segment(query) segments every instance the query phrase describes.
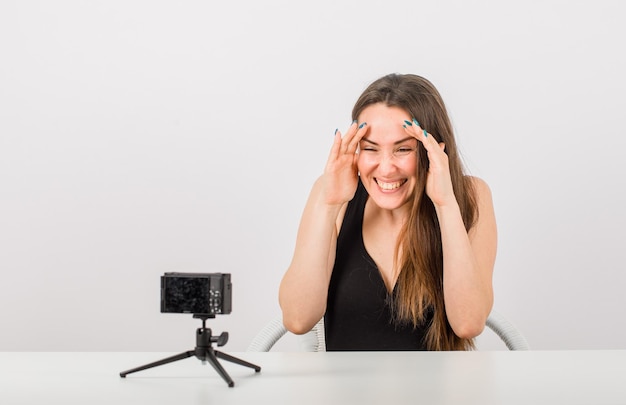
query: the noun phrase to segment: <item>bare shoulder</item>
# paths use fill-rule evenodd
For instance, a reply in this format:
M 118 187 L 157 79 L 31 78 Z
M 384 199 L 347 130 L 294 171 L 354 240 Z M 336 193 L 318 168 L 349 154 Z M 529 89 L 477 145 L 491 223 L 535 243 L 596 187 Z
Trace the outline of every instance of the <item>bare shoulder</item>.
M 472 176 L 467 176 L 467 178 L 472 185 L 476 194 L 477 199 L 480 204 L 487 203 L 491 204 L 492 196 L 491 190 L 488 184 L 482 179 L 478 177 Z
M 495 227 L 495 215 L 491 189 L 488 184 L 481 178 L 472 176 L 468 176 L 467 178 L 472 184 L 474 191 L 476 200 L 478 215 L 478 223 L 481 224 L 490 223 Z
M 496 232 L 496 223 L 495 212 L 492 198 L 491 189 L 485 181 L 477 177 L 469 176 L 467 177 L 474 189 L 476 199 L 478 215 L 477 221 L 472 228 L 469 235 L 473 238 L 479 233 L 485 235 L 491 235 L 490 238 L 495 238 Z
M 480 190 L 484 192 L 490 192 L 489 185 L 482 179 L 478 177 L 474 176 L 466 176 L 466 178 L 470 181 L 477 191 Z

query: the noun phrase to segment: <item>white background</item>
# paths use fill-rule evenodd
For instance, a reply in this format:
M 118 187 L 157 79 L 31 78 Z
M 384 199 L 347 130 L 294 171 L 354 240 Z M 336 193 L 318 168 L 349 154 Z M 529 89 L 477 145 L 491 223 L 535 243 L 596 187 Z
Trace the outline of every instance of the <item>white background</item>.
M 522 329 L 533 349 L 626 349 L 626 330 L 622 318 L 626 307 L 624 181 L 626 67 L 624 9 L 621 1 L 355 1 L 321 0 L 313 2 L 271 1 L 1 1 L 0 10 L 0 351 L 182 351 L 192 349 L 198 321 L 187 315 L 159 313 L 160 276 L 166 271 L 231 272 L 233 283 L 233 313 L 209 322 L 215 332 L 229 331 L 228 351 L 242 351 L 262 326 L 279 312 L 276 289 L 291 257 L 301 211 L 313 181 L 321 173 L 336 128 L 346 129 L 355 99 L 372 80 L 391 72 L 421 74 L 435 83 L 446 101 L 469 172 L 486 180 L 492 188 L 499 227 L 499 248 L 494 279 L 497 309 Z

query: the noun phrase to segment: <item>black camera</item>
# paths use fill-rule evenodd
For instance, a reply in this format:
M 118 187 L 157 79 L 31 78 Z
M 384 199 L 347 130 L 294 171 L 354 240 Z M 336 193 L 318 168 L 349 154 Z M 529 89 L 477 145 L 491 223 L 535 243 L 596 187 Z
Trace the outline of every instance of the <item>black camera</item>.
M 202 315 L 229 314 L 232 310 L 232 285 L 229 273 L 177 273 L 173 272 L 164 274 L 161 278 L 161 313 L 188 313 Z

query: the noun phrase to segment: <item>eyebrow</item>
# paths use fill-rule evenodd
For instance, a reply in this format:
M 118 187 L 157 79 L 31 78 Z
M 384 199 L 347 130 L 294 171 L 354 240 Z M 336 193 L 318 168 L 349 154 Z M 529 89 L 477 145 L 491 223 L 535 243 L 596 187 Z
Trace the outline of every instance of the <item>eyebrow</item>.
M 416 139 L 414 137 L 410 136 L 395 142 L 394 141 L 394 145 L 397 145 L 405 142 L 412 139 Z M 364 141 L 376 146 L 379 146 L 379 144 L 368 139 L 364 137 L 364 138 L 361 139 L 361 141 Z

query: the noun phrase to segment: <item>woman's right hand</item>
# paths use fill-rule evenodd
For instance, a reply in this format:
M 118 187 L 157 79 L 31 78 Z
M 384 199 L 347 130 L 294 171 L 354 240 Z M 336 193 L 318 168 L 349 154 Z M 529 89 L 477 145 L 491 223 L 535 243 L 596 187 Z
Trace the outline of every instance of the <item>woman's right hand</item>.
M 335 138 L 324 172 L 323 178 L 324 202 L 330 205 L 340 205 L 349 201 L 353 198 L 357 188 L 358 180 L 357 160 L 358 156 L 357 150 L 360 141 L 367 132 L 368 128 L 366 123 L 359 124 L 354 121 L 343 138 L 341 133 L 338 129 L 335 134 Z

